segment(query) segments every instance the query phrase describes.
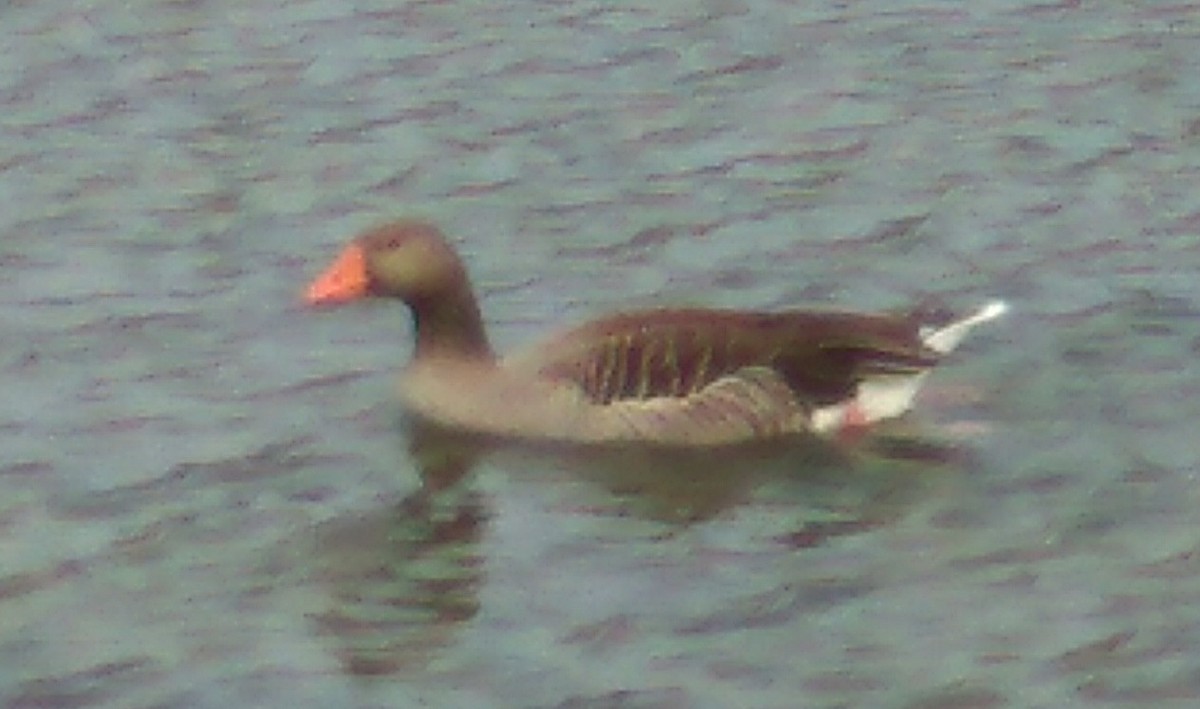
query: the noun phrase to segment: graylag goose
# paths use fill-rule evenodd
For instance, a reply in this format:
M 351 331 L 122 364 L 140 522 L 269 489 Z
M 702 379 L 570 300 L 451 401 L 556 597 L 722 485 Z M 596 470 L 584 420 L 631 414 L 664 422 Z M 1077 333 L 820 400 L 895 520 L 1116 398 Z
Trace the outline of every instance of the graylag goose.
M 401 398 L 411 413 L 434 425 L 486 435 L 578 443 L 634 442 L 689 446 L 729 444 L 805 433 L 828 435 L 898 416 L 908 410 L 927 372 L 975 326 L 1000 316 L 1008 306 L 997 300 L 954 322 L 930 323 L 917 314 L 904 315 L 817 311 L 747 312 L 712 309 L 659 309 L 615 314 L 569 329 L 513 356 L 498 357 L 490 345 L 464 263 L 435 226 L 419 221 L 396 221 L 360 234 L 310 286 L 305 297 L 310 304 L 332 304 L 367 297 L 397 298 L 408 304 L 415 326 L 415 354 L 401 376 Z

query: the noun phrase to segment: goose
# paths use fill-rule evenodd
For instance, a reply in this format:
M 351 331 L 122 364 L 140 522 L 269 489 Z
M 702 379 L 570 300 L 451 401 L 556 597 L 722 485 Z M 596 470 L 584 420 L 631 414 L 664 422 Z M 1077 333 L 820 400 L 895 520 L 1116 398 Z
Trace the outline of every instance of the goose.
M 827 437 L 899 416 L 909 410 L 928 372 L 975 327 L 1001 316 L 1009 307 L 998 299 L 963 317 L 949 321 L 916 311 L 901 314 L 797 309 L 772 312 L 695 308 L 667 308 L 620 312 L 567 329 L 517 353 L 501 357 L 493 350 L 463 261 L 435 224 L 410 218 L 383 224 L 359 234 L 309 286 L 304 297 L 310 305 L 328 306 L 371 297 L 401 299 L 411 312 L 415 336 L 414 355 L 400 375 L 400 397 L 405 407 L 424 422 L 453 430 L 498 437 L 578 443 L 647 443 L 674 446 L 713 446 L 807 434 Z

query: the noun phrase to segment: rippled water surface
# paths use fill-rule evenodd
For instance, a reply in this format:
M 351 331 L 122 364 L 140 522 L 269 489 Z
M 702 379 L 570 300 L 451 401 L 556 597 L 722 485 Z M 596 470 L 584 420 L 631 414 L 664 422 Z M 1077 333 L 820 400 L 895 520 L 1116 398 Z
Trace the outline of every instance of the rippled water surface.
M 931 707 L 1194 706 L 1200 698 L 1200 442 L 1200 4 L 1152 2 L 472 2 L 197 0 L 89 3 L 42 0 L 0 8 L 0 385 L 0 705 L 15 707 L 471 707 Z M 914 415 L 848 447 L 788 447 L 678 455 L 645 451 L 489 450 L 412 430 L 391 398 L 392 374 L 410 353 L 404 310 L 387 304 L 313 313 L 299 306 L 297 292 L 354 230 L 405 213 L 437 219 L 465 253 L 495 339 L 505 350 L 564 323 L 630 305 L 688 303 L 771 308 L 802 303 L 885 309 L 933 299 L 962 307 L 1003 296 L 1015 311 L 970 341 L 934 375 Z

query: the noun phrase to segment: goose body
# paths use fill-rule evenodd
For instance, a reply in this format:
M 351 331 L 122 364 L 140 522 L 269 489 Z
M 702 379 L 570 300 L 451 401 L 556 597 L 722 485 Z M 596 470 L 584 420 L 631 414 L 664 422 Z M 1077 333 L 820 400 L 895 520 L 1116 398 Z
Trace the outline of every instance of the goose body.
M 1006 304 L 995 300 L 970 316 L 951 322 L 927 322 L 922 316 L 796 310 L 770 313 L 707 309 L 662 309 L 619 313 L 569 329 L 523 351 L 500 359 L 491 349 L 463 263 L 435 226 L 413 220 L 382 225 L 357 237 L 306 292 L 309 303 L 326 304 L 372 296 L 395 297 L 407 303 L 413 315 L 416 340 L 413 358 L 401 375 L 401 397 L 409 411 L 435 424 L 484 434 L 587 443 L 641 441 L 672 445 L 717 445 L 806 433 L 827 434 L 897 416 L 908 410 L 927 372 L 975 326 L 1003 314 Z

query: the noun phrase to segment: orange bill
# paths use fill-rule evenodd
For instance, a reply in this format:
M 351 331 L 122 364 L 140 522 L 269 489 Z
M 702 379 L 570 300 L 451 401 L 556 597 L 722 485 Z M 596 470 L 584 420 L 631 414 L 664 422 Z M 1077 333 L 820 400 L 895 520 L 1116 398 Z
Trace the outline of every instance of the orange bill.
M 311 283 L 305 295 L 306 301 L 310 304 L 329 304 L 352 300 L 366 296 L 368 289 L 368 278 L 364 250 L 357 244 L 350 244 L 326 270 Z

